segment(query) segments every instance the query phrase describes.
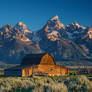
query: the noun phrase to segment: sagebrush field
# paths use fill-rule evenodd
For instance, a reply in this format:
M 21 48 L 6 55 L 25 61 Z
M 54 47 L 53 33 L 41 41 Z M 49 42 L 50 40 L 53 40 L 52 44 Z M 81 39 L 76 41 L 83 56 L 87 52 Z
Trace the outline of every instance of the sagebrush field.
M 32 78 L 30 77 L 31 78 L 25 77 L 0 77 L 0 92 L 92 92 L 92 81 L 91 81 L 84 75 L 74 75 L 76 76 L 72 76 L 58 77 L 48 77 L 40 76 Z

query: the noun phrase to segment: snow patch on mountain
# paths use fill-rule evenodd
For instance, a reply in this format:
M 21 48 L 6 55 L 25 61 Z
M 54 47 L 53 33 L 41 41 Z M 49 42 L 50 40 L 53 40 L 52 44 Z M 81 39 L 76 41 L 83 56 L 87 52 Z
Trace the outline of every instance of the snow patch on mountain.
M 60 36 L 59 32 L 55 31 L 51 31 L 53 32 L 47 34 L 48 39 L 52 40 L 53 41 L 59 40 Z
M 76 22 L 73 22 L 73 23 L 65 26 L 64 35 L 66 33 L 67 36 L 69 40 L 76 40 L 76 39 L 81 37 L 85 32 L 86 31 L 86 27 L 80 25 Z
M 19 30 L 25 34 L 28 33 L 32 33 L 32 31 L 30 31 L 24 23 L 20 22 L 18 22 L 14 28 L 17 30 Z
M 27 38 L 21 38 L 21 41 L 25 42 L 29 42 L 31 40 Z

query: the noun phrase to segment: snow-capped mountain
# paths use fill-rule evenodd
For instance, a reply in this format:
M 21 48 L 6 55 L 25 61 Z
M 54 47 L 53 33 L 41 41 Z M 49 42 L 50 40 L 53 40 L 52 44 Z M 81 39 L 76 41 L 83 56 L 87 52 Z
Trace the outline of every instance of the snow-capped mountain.
M 81 46 L 83 45 L 78 45 L 77 40 L 78 42 L 80 38 L 81 40 L 81 38 L 86 36 L 89 37 L 88 34 L 90 33 L 91 35 L 91 32 L 88 33 L 88 29 L 85 27 L 80 25 L 76 22 L 74 22 L 68 25 L 63 25 L 65 24 L 60 23 L 59 17 L 58 16 L 54 16 L 56 17 L 53 17 L 47 21 L 46 25 L 40 30 L 38 30 L 38 34 L 41 39 L 40 41 L 40 45 L 41 49 L 42 49 L 47 52 L 52 53 L 55 58 L 60 59 L 60 57 L 65 58 L 72 59 L 70 58 L 74 59 L 73 58 L 79 59 L 88 58 L 90 57 L 86 55 L 90 54 L 91 55 L 89 51 L 89 47 L 84 46 L 86 47 Z M 91 41 L 92 43 L 92 40 Z
M 73 23 L 65 26 L 65 31 L 68 39 L 73 40 L 75 40 L 79 38 L 87 32 L 86 27 L 80 25 L 76 22 L 73 22 Z
M 47 25 L 48 27 L 48 29 L 53 30 L 59 30 L 61 28 L 65 29 L 63 28 L 65 28 L 64 24 L 61 24 L 58 16 L 57 15 L 48 20 L 46 27 Z
M 14 39 L 18 39 L 22 41 L 26 41 L 26 42 L 30 41 L 31 36 L 29 37 L 27 36 L 32 34 L 33 33 L 29 30 L 28 29 L 25 24 L 21 24 L 21 22 L 20 22 L 15 26 L 13 27 L 9 24 L 7 24 L 0 29 L 0 34 L 2 35 L 0 35 L 2 39 L 4 39 L 9 40 L 9 41 Z
M 21 22 L 18 22 L 13 28 L 13 29 L 15 33 L 19 33 L 24 34 L 20 37 L 24 37 L 24 38 L 20 40 L 26 41 L 30 41 L 31 37 L 32 39 L 32 34 L 33 34 L 31 30 L 29 30 L 25 24 Z M 26 37 L 25 38 L 25 36 L 26 36 Z
M 28 29 L 26 25 L 24 23 L 20 22 L 18 22 L 14 27 L 15 30 L 19 30 L 23 33 L 25 34 L 30 33 L 32 33 L 32 31 Z
M 23 27 L 22 24 L 20 28 L 19 26 L 21 25 L 18 25 L 19 23 L 13 27 L 12 26 L 8 24 L 4 26 L 0 29 L 0 61 L 2 61 L 6 63 L 20 63 L 21 61 L 21 60 L 25 54 L 32 53 L 41 53 L 42 51 L 41 49 L 40 51 L 39 43 L 35 41 L 30 40 L 32 34 L 31 34 L 28 29 L 28 31 L 26 30 L 27 28 L 23 23 Z M 26 36 L 27 34 L 25 35 L 26 31 L 28 33 L 30 33 L 30 38 Z M 23 32 L 24 30 L 25 32 Z
M 12 34 L 11 35 L 12 31 L 11 33 L 12 27 L 10 24 L 7 24 L 1 28 L 0 31 L 0 35 L 1 37 L 0 38 L 3 39 L 7 39 L 11 38 Z
M 50 39 L 48 40 L 54 41 L 58 40 L 62 37 L 61 36 L 59 32 L 60 29 L 64 29 L 65 28 L 63 24 L 60 24 L 59 17 L 57 16 L 55 16 L 53 17 L 47 21 L 46 25 L 40 30 L 38 32 L 39 35 L 43 40 L 45 36 L 45 39 Z
M 47 52 L 52 54 L 56 60 L 76 60 L 81 60 L 88 59 L 92 60 L 92 28 L 87 28 L 83 26 L 82 26 L 76 22 L 70 23 L 72 24 L 64 25 L 64 24 L 60 22 L 59 17 L 56 15 L 48 20 L 44 27 L 37 31 L 33 32 L 28 28 L 27 27 L 24 23 L 20 22 L 18 23 L 13 27 L 9 24 L 7 24 L 1 28 L 0 29 L 0 61 L 2 61 L 8 63 L 17 63 L 21 62 L 21 60 L 25 54 L 34 53 L 40 53 Z
M 48 20 L 46 24 L 42 29 L 38 31 L 39 35 L 43 37 L 41 38 L 44 38 L 44 36 L 48 39 L 54 41 L 62 39 L 60 38 L 63 37 L 67 39 L 72 40 L 73 40 L 73 41 L 79 38 L 86 33 L 87 33 L 87 28 L 78 24 L 77 22 L 74 22 L 70 24 L 65 26 L 62 22 L 61 24 L 58 16 L 55 16 L 53 17 L 49 20 Z

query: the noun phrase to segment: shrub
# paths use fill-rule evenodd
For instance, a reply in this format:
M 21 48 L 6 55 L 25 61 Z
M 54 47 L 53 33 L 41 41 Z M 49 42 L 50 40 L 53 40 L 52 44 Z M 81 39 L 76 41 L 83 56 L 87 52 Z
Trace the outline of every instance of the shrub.
M 43 76 L 36 78 L 32 78 L 16 77 L 12 77 L 0 78 L 0 92 L 92 92 L 92 82 L 89 80 L 88 79 L 86 76 L 82 75 L 77 75 L 79 76 L 75 76 L 59 77 L 41 77 Z

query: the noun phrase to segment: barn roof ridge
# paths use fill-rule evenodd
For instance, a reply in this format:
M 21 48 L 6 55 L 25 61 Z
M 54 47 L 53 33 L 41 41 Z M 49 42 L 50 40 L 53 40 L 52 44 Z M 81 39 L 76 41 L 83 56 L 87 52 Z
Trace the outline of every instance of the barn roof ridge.
M 55 62 L 54 59 L 51 54 L 47 53 L 41 53 L 39 54 L 28 54 L 25 56 L 24 57 L 22 60 L 21 65 L 29 65 L 27 64 L 35 65 L 40 64 L 40 62 L 43 56 L 47 55 L 51 56 L 54 62 Z

